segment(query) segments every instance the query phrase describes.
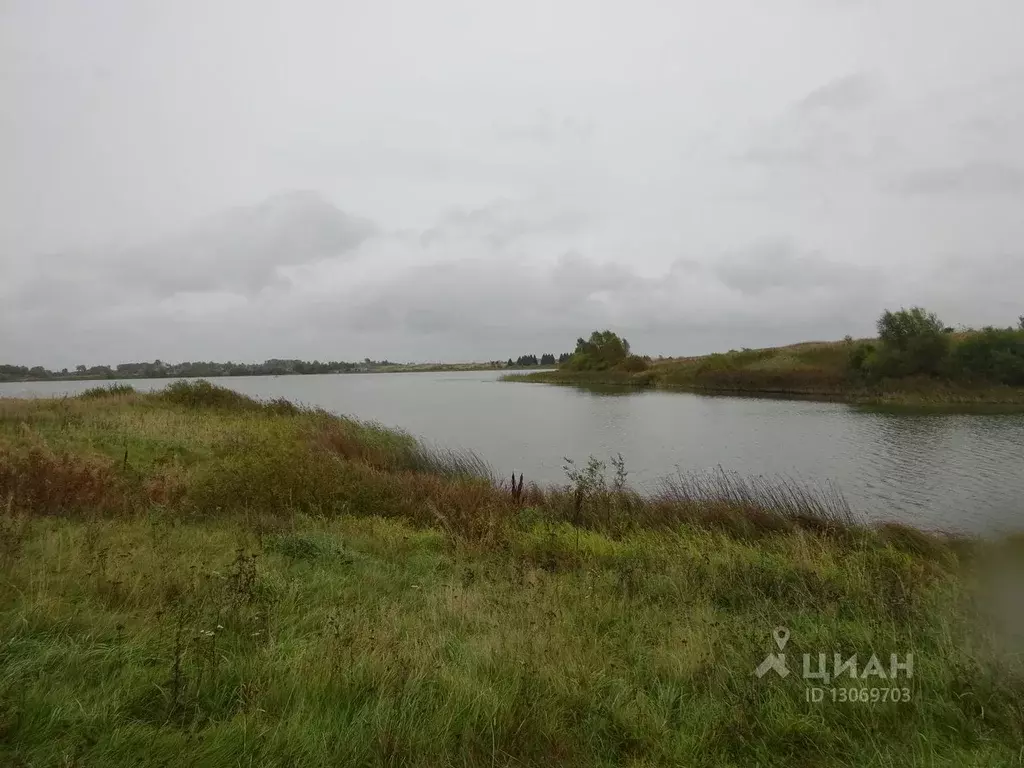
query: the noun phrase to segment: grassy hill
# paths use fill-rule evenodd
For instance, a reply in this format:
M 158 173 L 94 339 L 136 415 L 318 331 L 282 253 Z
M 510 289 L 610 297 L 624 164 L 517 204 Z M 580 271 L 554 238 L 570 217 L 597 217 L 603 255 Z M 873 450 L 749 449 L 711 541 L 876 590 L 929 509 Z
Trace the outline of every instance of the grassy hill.
M 159 393 L 95 389 L 76 399 L 0 400 L 0 765 L 402 765 L 973 766 L 1014 764 L 1024 737 L 1024 681 L 1014 597 L 1022 572 L 1019 543 L 956 539 L 897 526 L 861 527 L 836 496 L 766 480 L 717 475 L 673 480 L 655 495 L 640 497 L 595 461 L 572 471 L 561 488 L 501 482 L 472 454 L 429 452 L 406 435 L 279 401 L 261 403 L 211 385 L 178 383 Z M 858 674 L 827 682 L 801 673 L 802 656 L 858 657 Z M 776 647 L 772 632 L 788 627 L 788 676 L 753 672 Z M 913 656 L 913 672 L 891 676 L 890 655 Z M 881 660 L 886 676 L 862 676 L 873 654 Z
M 572 370 L 564 368 L 554 371 L 507 375 L 504 380 L 577 385 L 616 385 L 707 392 L 808 396 L 868 403 L 985 403 L 1024 406 L 1024 388 L 995 384 L 983 381 L 960 381 L 921 375 L 869 380 L 851 371 L 850 361 L 853 350 L 878 343 L 873 339 L 804 342 L 781 347 L 739 350 L 702 356 L 651 359 L 643 371 L 629 372 L 615 369 L 597 370 Z M 967 332 L 948 335 L 954 347 L 976 335 Z

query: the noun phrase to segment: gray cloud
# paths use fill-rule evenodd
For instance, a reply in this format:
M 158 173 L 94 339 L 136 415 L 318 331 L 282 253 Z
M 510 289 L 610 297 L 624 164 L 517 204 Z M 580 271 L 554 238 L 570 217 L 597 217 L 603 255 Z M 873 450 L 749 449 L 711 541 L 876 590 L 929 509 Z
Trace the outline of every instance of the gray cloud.
M 0 84 L 11 119 L 0 121 L 0 352 L 3 362 L 55 365 L 134 359 L 309 357 L 328 358 L 465 359 L 561 349 L 594 327 L 619 327 L 645 352 L 687 353 L 868 331 L 885 305 L 933 304 L 949 323 L 998 322 L 1018 300 L 1024 223 L 1018 209 L 1024 186 L 1024 52 L 1018 42 L 1024 8 L 1017 0 L 934 0 L 926 10 L 904 3 L 793 0 L 597 6 L 578 0 L 543 6 L 543 26 L 530 3 L 480 6 L 457 0 L 350 6 L 301 0 L 283 28 L 277 0 L 145 4 L 108 0 L 101 15 L 84 5 L 6 0 L 0 30 Z
M 796 108 L 803 111 L 828 110 L 841 112 L 860 109 L 868 106 L 879 97 L 881 89 L 879 83 L 872 77 L 864 73 L 853 73 L 833 80 L 813 90 L 797 103 Z
M 275 196 L 257 205 L 235 208 L 205 219 L 184 232 L 154 243 L 113 254 L 113 258 L 127 280 L 148 288 L 158 295 L 172 295 L 179 292 L 221 290 L 253 293 L 277 281 L 279 267 L 303 264 L 323 258 L 351 257 L 356 247 L 377 230 L 369 221 L 345 214 L 315 192 L 297 192 Z
M 782 240 L 751 243 L 748 248 L 703 260 L 679 260 L 658 274 L 646 276 L 622 264 L 603 262 L 576 252 L 563 253 L 550 267 L 538 268 L 511 256 L 499 271 L 480 258 L 417 267 L 380 281 L 341 301 L 325 300 L 309 308 L 306 324 L 353 328 L 390 345 L 396 339 L 413 339 L 431 349 L 440 338 L 451 348 L 465 350 L 460 357 L 480 359 L 503 358 L 519 349 L 562 350 L 593 328 L 611 325 L 627 335 L 643 351 L 655 354 L 708 352 L 720 347 L 780 343 L 829 333 L 866 332 L 873 315 L 860 319 L 858 309 L 871 302 L 875 292 L 863 273 L 839 265 L 821 266 L 814 254 Z
M 1001 327 L 1016 324 L 1016 319 L 1024 310 L 1019 286 L 1024 285 L 1024 248 L 1018 247 L 1012 250 L 997 252 L 952 253 L 943 255 L 936 262 L 936 278 L 929 287 L 929 298 L 932 305 L 944 317 L 959 315 L 958 309 L 966 303 L 978 307 L 972 313 L 971 323 L 977 326 L 990 325 Z
M 797 293 L 805 289 L 826 288 L 841 293 L 863 285 L 868 278 L 866 271 L 858 266 L 834 261 L 821 252 L 800 250 L 793 242 L 783 239 L 771 239 L 752 243 L 742 249 L 724 254 L 709 264 L 695 264 L 682 262 L 681 267 L 707 271 L 726 286 L 748 296 L 757 296 L 773 289 L 782 289 L 788 292 Z
M 741 159 L 756 165 L 781 168 L 791 167 L 827 170 L 831 166 L 853 162 L 863 155 L 858 151 L 856 139 L 844 129 L 826 125 L 805 125 L 796 126 L 782 126 L 766 133 L 741 155 Z
M 453 239 L 472 237 L 479 238 L 497 248 L 502 248 L 524 237 L 577 233 L 586 225 L 586 216 L 578 211 L 560 211 L 538 210 L 534 207 L 505 198 L 494 201 L 487 205 L 470 209 L 455 209 L 442 216 L 436 224 L 421 233 L 419 242 L 427 246 Z
M 281 269 L 326 258 L 351 259 L 357 247 L 377 231 L 371 222 L 343 213 L 314 192 L 294 192 L 275 196 L 256 205 L 238 207 L 207 217 L 180 232 L 145 244 L 72 253 L 47 254 L 36 258 L 30 275 L 15 296 L 18 306 L 31 311 L 44 311 L 48 303 L 57 302 L 84 312 L 94 306 L 122 301 L 125 293 L 161 299 L 184 293 L 233 293 L 248 296 L 269 287 L 288 285 Z
M 501 122 L 497 123 L 494 128 L 495 135 L 502 139 L 514 142 L 523 142 L 547 145 L 563 141 L 589 141 L 595 134 L 595 125 L 592 120 L 568 115 L 558 118 L 546 109 L 540 109 L 529 120 Z
M 897 184 L 897 189 L 905 194 L 924 195 L 999 196 L 1005 195 L 1016 196 L 1024 194 L 1024 169 L 1015 165 L 998 163 L 980 162 L 973 162 L 954 166 L 940 167 L 918 170 L 905 175 Z
M 833 79 L 803 95 L 786 109 L 739 156 L 745 162 L 771 167 L 804 167 L 827 170 L 831 167 L 863 162 L 878 150 L 878 140 L 864 137 L 862 125 L 852 121 L 857 115 L 876 103 L 882 93 L 881 85 L 875 77 L 862 73 L 855 73 Z

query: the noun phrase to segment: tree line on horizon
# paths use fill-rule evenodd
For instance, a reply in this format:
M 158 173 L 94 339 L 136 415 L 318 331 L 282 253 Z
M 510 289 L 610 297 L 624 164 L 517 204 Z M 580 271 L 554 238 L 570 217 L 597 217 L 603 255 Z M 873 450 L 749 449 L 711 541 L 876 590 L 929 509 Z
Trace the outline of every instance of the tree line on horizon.
M 876 322 L 878 339 L 857 342 L 847 336 L 848 353 L 846 367 L 850 377 L 867 382 L 918 376 L 956 380 L 978 380 L 1024 387 L 1024 314 L 1018 318 L 1017 327 L 956 330 L 944 324 L 935 313 L 919 307 L 894 311 L 886 310 Z M 366 358 L 361 362 L 305 361 L 294 359 L 272 359 L 259 363 L 184 362 L 171 365 L 158 359 L 151 362 L 124 363 L 114 366 L 79 366 L 54 372 L 41 366 L 30 367 L 0 364 L 0 381 L 15 381 L 61 379 L 180 378 L 370 372 L 396 366 L 392 361 Z M 628 341 L 609 330 L 593 331 L 589 338 L 579 337 L 573 353 L 525 355 L 502 362 L 496 359 L 487 364 L 492 369 L 556 365 L 570 371 L 595 371 L 614 370 L 638 373 L 648 369 L 652 358 L 633 354 Z
M 41 366 L 34 367 L 0 364 L 0 382 L 43 380 L 90 379 L 200 378 L 242 376 L 349 373 L 371 372 L 392 368 L 400 364 L 386 359 L 377 361 L 366 357 L 362 362 L 330 361 L 307 361 L 296 359 L 270 359 L 260 363 L 197 361 L 170 363 L 157 359 L 151 362 L 122 363 L 115 366 L 103 365 L 88 366 L 79 365 L 72 369 L 51 370 Z M 558 356 L 548 353 L 540 356 L 524 355 L 513 361 L 510 357 L 507 363 L 495 359 L 485 364 L 494 369 L 560 364 L 570 359 L 569 352 Z
M 562 353 L 556 358 L 552 353 L 545 353 L 538 358 L 535 354 L 523 355 L 514 360 L 511 358 L 505 363 L 506 367 L 527 367 L 540 365 L 545 366 L 550 366 L 567 362 L 572 355 L 569 353 Z
M 93 366 L 79 365 L 72 369 L 64 368 L 59 371 L 50 370 L 40 366 L 31 367 L 0 364 L 0 381 L 11 381 L 80 378 L 85 379 L 156 378 L 169 378 L 173 377 L 192 378 L 235 376 L 338 373 L 370 371 L 396 365 L 387 360 L 376 361 L 366 357 L 363 362 L 325 361 L 306 361 L 295 359 L 270 359 L 260 363 L 248 363 L 200 361 L 170 364 L 158 359 L 151 362 L 136 362 L 119 364 L 115 366 L 99 365 Z

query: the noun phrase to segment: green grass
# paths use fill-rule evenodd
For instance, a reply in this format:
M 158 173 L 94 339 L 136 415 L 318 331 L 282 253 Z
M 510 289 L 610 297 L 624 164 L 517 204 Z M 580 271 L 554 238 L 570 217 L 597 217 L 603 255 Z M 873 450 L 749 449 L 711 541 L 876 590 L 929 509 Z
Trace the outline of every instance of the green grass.
M 315 411 L 240 399 L 194 384 L 191 390 L 59 400 L 0 400 L 0 765 L 424 765 L 949 766 L 1018 764 L 1024 729 L 1024 675 L 1016 603 L 1020 543 L 968 541 L 893 525 L 875 529 L 856 525 L 836 493 L 721 474 L 673 478 L 656 494 L 642 498 L 592 464 L 573 473 L 571 488 L 526 487 L 518 498 L 471 454 L 432 454 L 406 435 Z M 808 703 L 799 660 L 803 653 L 882 658 L 914 653 L 909 702 Z M 757 678 L 752 671 L 775 646 L 770 633 L 779 624 L 790 629 L 788 678 Z M 891 687 L 897 681 L 845 680 L 843 688 Z
M 1024 409 L 1024 388 L 948 381 L 919 377 L 888 379 L 869 384 L 851 375 L 848 366 L 851 344 L 846 342 L 806 342 L 783 347 L 741 350 L 696 357 L 653 360 L 647 370 L 632 374 L 617 370 L 603 371 L 573 371 L 565 369 L 506 375 L 502 380 L 582 386 L 615 386 L 732 394 L 793 396 L 840 400 L 868 405 L 921 407 L 995 405 L 1014 410 Z M 966 334 L 953 334 L 955 342 Z

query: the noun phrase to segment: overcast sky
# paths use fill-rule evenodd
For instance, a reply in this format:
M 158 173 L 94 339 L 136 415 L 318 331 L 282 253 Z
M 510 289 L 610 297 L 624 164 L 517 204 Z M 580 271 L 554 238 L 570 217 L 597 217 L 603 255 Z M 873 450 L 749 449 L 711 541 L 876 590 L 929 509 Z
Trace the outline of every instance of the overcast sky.
M 1011 324 L 1024 307 L 1024 3 L 1018 0 L 739 0 L 607 3 L 590 0 L 455 1 L 0 0 L 0 362 L 56 367 L 141 360 L 308 358 L 331 359 L 470 360 L 569 350 L 577 337 L 606 326 L 624 333 L 641 354 L 686 354 L 868 333 L 885 307 L 923 303 L 952 324 Z

